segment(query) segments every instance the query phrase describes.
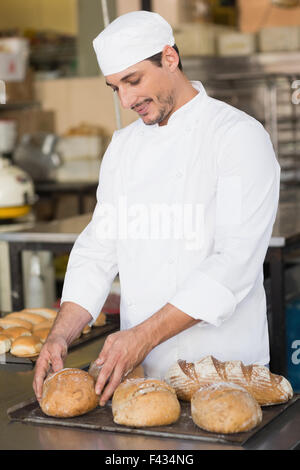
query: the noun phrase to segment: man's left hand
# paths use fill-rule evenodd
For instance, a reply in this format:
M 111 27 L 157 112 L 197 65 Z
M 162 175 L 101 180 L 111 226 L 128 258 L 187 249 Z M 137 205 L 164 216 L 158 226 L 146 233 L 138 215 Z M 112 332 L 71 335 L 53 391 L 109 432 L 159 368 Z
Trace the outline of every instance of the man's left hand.
M 97 395 L 101 395 L 100 401 L 100 405 L 104 406 L 106 402 L 112 395 L 125 376 L 132 371 L 134 367 L 141 363 L 153 348 L 151 340 L 151 336 L 147 334 L 147 330 L 139 325 L 128 330 L 120 331 L 109 335 L 105 342 L 102 350 L 97 360 L 95 361 L 96 365 L 103 365 L 97 380 L 95 388 Z

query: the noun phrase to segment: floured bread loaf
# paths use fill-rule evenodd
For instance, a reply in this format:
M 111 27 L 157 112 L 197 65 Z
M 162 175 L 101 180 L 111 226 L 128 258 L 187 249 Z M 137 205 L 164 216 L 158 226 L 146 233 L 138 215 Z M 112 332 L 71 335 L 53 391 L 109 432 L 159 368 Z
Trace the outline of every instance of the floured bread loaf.
M 191 400 L 191 412 L 194 423 L 201 428 L 207 431 L 225 434 L 249 431 L 262 422 L 262 412 L 260 406 L 250 393 L 246 390 L 238 385 L 227 382 L 228 383 L 219 382 L 199 389 L 193 396 Z
M 178 398 L 186 401 L 190 401 L 193 395 L 200 387 L 219 382 L 231 382 L 241 386 L 247 390 L 256 400 L 260 405 L 264 406 L 287 402 L 293 395 L 293 390 L 290 384 L 284 377 L 271 373 L 268 368 L 260 365 L 254 365 L 244 366 L 241 361 L 229 361 L 223 362 L 219 361 L 212 356 L 208 356 L 194 363 L 188 363 L 182 360 L 178 360 L 169 370 L 166 375 L 165 379 L 169 384 L 175 388 Z
M 144 376 L 144 370 L 142 366 L 143 365 L 139 365 L 131 371 L 128 375 L 124 377 L 122 381 L 134 378 L 143 378 Z M 88 372 L 95 380 L 96 382 L 102 367 L 102 365 L 97 365 L 96 360 L 95 360 L 90 363 L 90 364 Z
M 159 380 L 150 378 L 146 379 L 140 378 L 123 381 L 115 390 L 112 401 L 112 410 L 115 423 L 135 427 L 168 425 L 177 421 L 180 415 L 180 405 L 173 388 L 164 382 Z
M 44 319 L 54 320 L 56 317 L 58 313 L 56 310 L 47 308 L 30 308 L 22 310 L 22 312 L 29 313 L 37 314 L 43 317 L 44 317 Z
M 49 376 L 44 380 L 42 396 L 40 405 L 44 413 L 50 416 L 59 417 L 72 417 L 82 415 L 92 410 L 97 407 L 99 398 L 96 394 L 94 380 L 88 373 L 80 369 L 72 368 L 66 368 Z
M 37 337 L 33 335 L 29 336 L 20 336 L 12 342 L 10 353 L 14 355 L 20 357 L 28 357 L 37 356 L 41 350 L 42 346 L 42 341 Z
M 9 337 L 4 334 L 0 334 L 0 354 L 4 354 L 7 352 L 9 352 L 11 345 L 11 341 L 10 337 Z

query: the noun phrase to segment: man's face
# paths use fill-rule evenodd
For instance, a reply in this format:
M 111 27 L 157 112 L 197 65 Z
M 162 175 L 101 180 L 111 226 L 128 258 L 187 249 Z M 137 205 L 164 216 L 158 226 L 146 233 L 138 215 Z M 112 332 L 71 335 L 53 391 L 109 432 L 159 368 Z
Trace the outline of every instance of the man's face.
M 118 94 L 122 107 L 137 112 L 146 125 L 158 124 L 163 125 L 167 123 L 167 121 L 175 106 L 175 93 L 168 72 L 164 67 L 159 67 L 147 59 L 135 65 L 128 68 L 124 71 L 106 77 L 106 83 Z

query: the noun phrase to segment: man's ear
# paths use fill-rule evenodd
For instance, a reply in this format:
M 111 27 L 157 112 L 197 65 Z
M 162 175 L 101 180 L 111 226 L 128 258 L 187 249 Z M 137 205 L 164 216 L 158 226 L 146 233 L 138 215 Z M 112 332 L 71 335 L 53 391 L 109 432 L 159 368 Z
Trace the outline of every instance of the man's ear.
M 166 46 L 165 46 L 162 52 L 162 65 L 166 66 L 171 71 L 169 72 L 174 72 L 177 68 L 179 64 L 179 57 L 177 53 L 174 48 L 168 45 Z

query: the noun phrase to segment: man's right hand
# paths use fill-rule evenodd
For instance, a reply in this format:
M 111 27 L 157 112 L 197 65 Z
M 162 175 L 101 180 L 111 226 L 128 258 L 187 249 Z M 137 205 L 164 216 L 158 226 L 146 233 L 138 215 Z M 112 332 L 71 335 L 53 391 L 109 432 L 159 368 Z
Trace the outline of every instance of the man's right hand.
M 42 391 L 44 379 L 45 379 L 50 368 L 55 372 L 61 370 L 64 366 L 64 360 L 67 354 L 67 350 L 68 348 L 66 340 L 61 336 L 54 336 L 48 338 L 46 342 L 42 348 L 36 363 L 35 369 L 35 373 L 33 383 L 33 388 L 36 395 L 38 401 L 40 402 L 42 395 Z

